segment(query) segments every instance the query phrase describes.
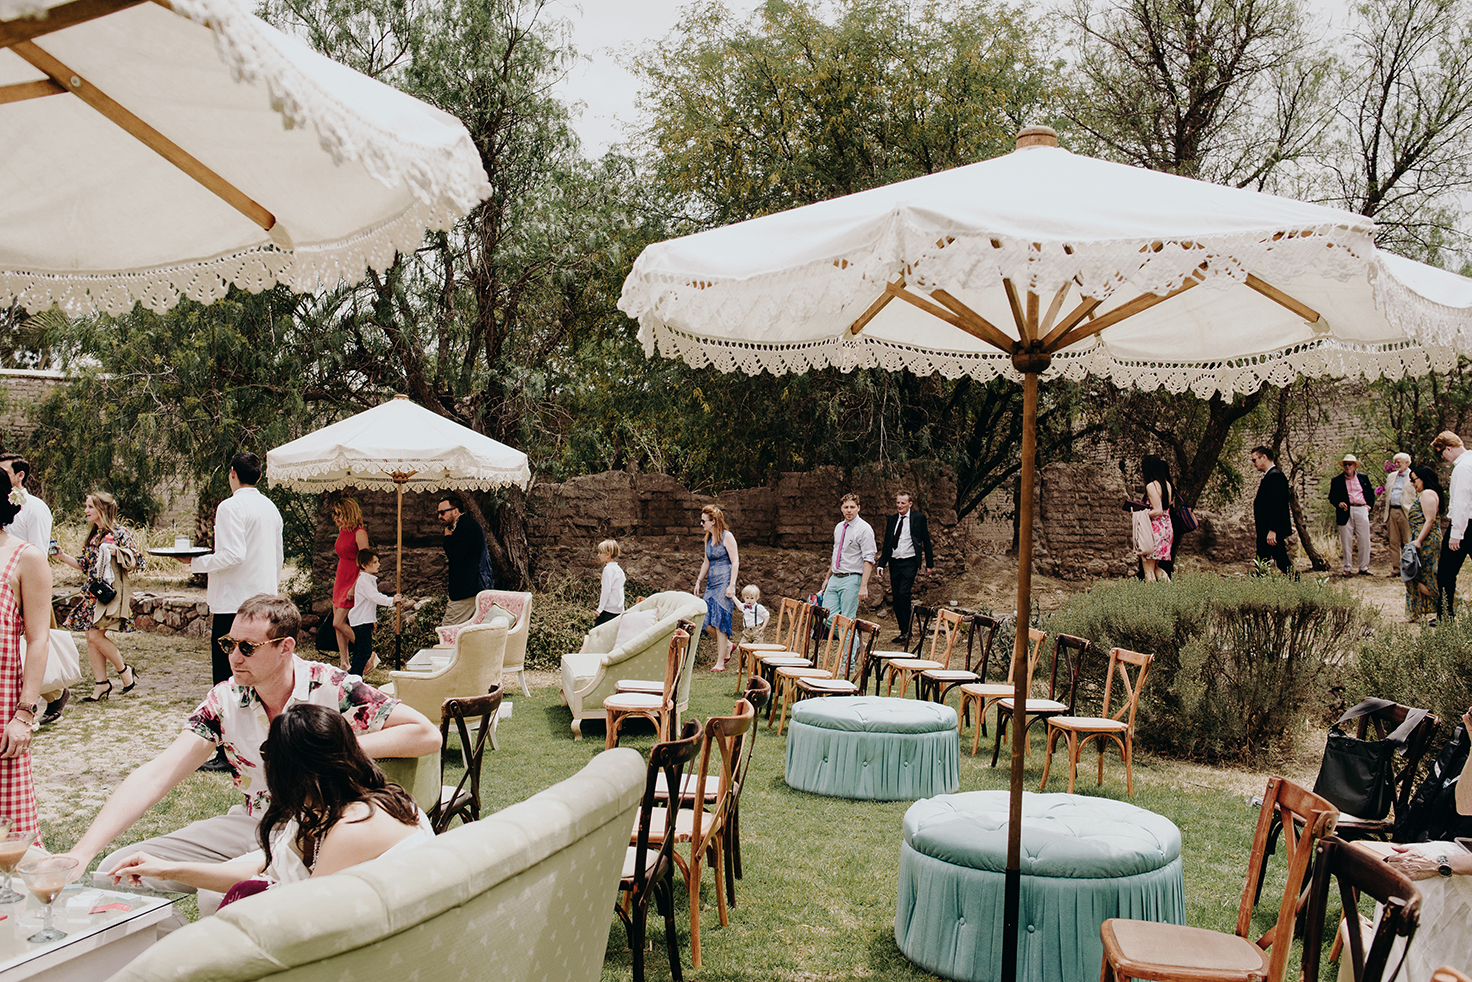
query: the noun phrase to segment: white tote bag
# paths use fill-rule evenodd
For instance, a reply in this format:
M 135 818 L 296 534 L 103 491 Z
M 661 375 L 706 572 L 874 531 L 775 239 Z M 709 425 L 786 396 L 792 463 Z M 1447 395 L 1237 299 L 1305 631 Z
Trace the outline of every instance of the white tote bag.
M 49 636 L 48 656 L 46 668 L 41 689 L 41 693 L 52 693 L 79 683 L 83 678 L 79 662 L 79 653 L 74 640 L 68 631 L 61 629 L 51 629 Z M 21 658 L 24 659 L 26 647 L 24 637 L 21 637 Z
M 1148 510 L 1141 509 L 1132 512 L 1133 541 L 1135 551 L 1143 557 L 1152 554 L 1156 547 L 1156 538 Z

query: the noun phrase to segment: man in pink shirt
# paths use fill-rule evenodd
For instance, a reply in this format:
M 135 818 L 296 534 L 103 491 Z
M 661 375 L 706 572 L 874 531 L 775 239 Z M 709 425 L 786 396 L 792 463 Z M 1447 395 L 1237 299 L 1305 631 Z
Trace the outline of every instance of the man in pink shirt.
M 1336 522 L 1339 528 L 1344 576 L 1355 573 L 1355 539 L 1358 538 L 1358 574 L 1369 575 L 1370 547 L 1370 529 L 1369 514 L 1375 500 L 1373 488 L 1368 478 L 1358 472 L 1358 459 L 1352 454 L 1346 454 L 1341 461 L 1343 472 L 1332 479 L 1330 484 L 1329 499 L 1336 509 Z

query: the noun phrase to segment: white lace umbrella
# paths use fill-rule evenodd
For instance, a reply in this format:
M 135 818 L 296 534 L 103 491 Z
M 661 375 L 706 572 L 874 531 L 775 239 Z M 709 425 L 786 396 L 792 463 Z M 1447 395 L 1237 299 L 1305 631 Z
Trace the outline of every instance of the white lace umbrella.
M 1227 396 L 1308 375 L 1394 377 L 1452 365 L 1457 354 L 1472 353 L 1472 281 L 1377 251 L 1370 220 L 1347 212 L 1078 156 L 1059 148 L 1052 130 L 1037 126 L 1021 133 L 1016 152 L 991 160 L 649 246 L 625 281 L 619 307 L 638 321 L 645 350 L 728 371 L 798 372 L 817 367 L 873 367 L 984 380 L 1002 374 L 1024 382 L 1021 502 L 1017 611 L 1029 611 L 1038 375 L 1102 376 L 1118 384 Z M 1002 977 L 1009 982 L 1015 975 L 1025 713 L 1013 715 L 1011 806 Z M 1014 666 L 1024 657 L 1026 616 L 1018 617 Z M 1014 667 L 1017 704 L 1022 704 L 1027 673 Z
M 511 485 L 526 488 L 531 479 L 527 455 L 418 405 L 402 394 L 384 403 L 268 451 L 266 473 L 269 484 L 309 493 L 354 488 L 397 492 L 397 563 L 396 592 L 401 592 L 402 564 L 402 505 L 404 491 L 484 490 Z M 402 630 L 396 615 L 396 633 Z
M 223 297 L 230 283 L 256 291 L 280 283 L 302 292 L 360 280 L 367 267 L 386 269 L 397 251 L 417 248 L 426 229 L 447 229 L 490 193 L 478 151 L 456 118 L 330 60 L 253 16 L 246 0 L 0 0 L 0 181 L 9 191 L 0 198 L 0 306 L 16 301 L 33 312 L 58 304 L 69 314 L 127 311 L 137 301 L 160 313 L 184 296 L 206 303 Z

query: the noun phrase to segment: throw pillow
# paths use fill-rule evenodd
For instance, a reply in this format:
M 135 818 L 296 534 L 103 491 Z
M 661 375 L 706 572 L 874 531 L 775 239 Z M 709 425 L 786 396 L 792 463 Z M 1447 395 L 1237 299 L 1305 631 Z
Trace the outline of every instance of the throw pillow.
M 619 624 L 614 647 L 619 647 L 632 640 L 656 625 L 659 619 L 658 611 L 653 609 L 629 611 L 620 616 Z
M 483 619 L 483 623 L 489 623 L 498 617 L 505 618 L 508 625 L 514 626 L 516 622 L 516 617 L 498 604 L 493 604 L 486 613 Z

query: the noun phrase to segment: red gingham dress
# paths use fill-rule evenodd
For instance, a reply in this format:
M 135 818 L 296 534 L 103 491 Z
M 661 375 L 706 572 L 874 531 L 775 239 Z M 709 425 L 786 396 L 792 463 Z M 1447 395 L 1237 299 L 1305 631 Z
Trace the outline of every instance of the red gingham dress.
M 19 643 L 25 629 L 19 603 L 10 586 L 10 579 L 23 549 L 35 549 L 33 545 L 23 543 L 13 553 L 0 575 L 0 716 L 4 716 L 19 703 L 22 685 L 22 664 Z M 11 820 L 13 830 L 38 833 L 38 818 L 33 782 L 31 753 L 27 751 L 17 757 L 0 759 L 0 814 Z

